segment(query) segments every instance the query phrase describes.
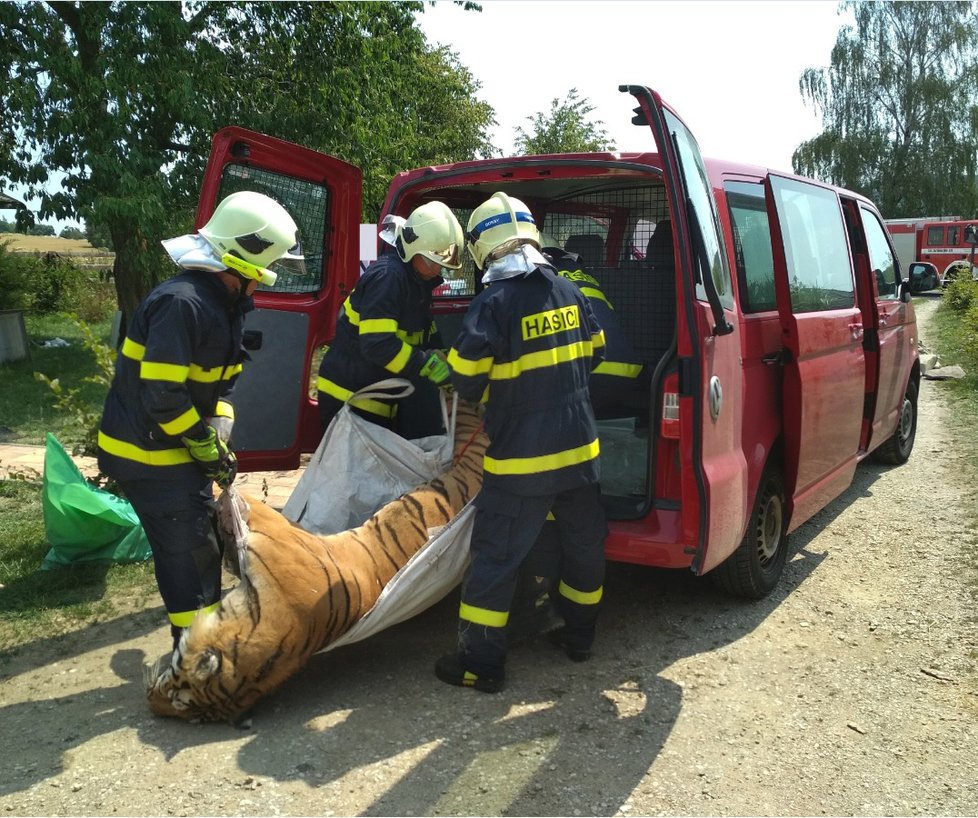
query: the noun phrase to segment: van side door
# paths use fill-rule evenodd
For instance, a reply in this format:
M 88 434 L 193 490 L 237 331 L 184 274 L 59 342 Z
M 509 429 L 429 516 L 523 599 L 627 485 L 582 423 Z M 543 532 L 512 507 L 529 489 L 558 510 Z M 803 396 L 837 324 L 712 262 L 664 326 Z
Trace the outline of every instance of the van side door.
M 630 92 L 639 102 L 634 123 L 650 125 L 662 163 L 673 228 L 677 267 L 677 348 L 680 379 L 680 456 L 683 539 L 696 549 L 692 569 L 702 574 L 720 563 L 736 549 L 743 535 L 747 518 L 747 464 L 741 446 L 743 405 L 739 326 L 734 309 L 733 288 L 716 203 L 699 148 L 689 129 L 656 92 L 641 86 L 620 86 L 620 90 Z
M 833 189 L 812 182 L 771 174 L 766 178 L 766 196 L 772 220 L 772 241 L 775 269 L 775 291 L 784 344 L 783 417 L 785 444 L 785 479 L 792 510 L 789 532 L 796 528 L 850 485 L 858 459 L 863 415 L 866 366 L 863 344 L 863 320 L 857 301 L 852 261 L 840 199 Z
M 875 353 L 875 366 L 867 366 L 867 396 L 871 395 L 872 411 L 862 448 L 867 448 L 889 437 L 897 425 L 911 366 L 916 353 L 913 326 L 912 305 L 900 299 L 900 281 L 895 254 L 884 223 L 876 211 L 863 202 L 854 200 L 844 204 L 859 217 L 853 220 L 851 241 L 854 251 L 859 243 L 865 254 L 865 264 L 856 264 L 857 280 L 867 333 L 874 342 L 870 346 Z
M 235 422 L 233 440 L 241 471 L 295 469 L 301 452 L 314 451 L 321 437 L 317 403 L 309 394 L 313 350 L 333 337 L 338 310 L 359 276 L 358 264 L 362 185 L 362 171 L 347 163 L 285 141 L 237 127 L 228 127 L 214 134 L 195 224 L 202 227 L 220 201 L 235 191 L 256 190 L 278 200 L 296 220 L 305 256 L 306 273 L 302 276 L 281 272 L 274 288 L 261 285 L 254 298 L 256 309 L 245 316 L 245 344 L 248 356 L 234 389 Z

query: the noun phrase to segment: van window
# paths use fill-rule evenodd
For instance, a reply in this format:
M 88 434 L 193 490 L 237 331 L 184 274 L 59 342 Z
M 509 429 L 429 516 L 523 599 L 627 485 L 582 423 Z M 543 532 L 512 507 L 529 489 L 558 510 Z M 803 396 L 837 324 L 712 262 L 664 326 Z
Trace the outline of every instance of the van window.
M 960 243 L 959 232 L 959 227 L 948 227 L 947 232 L 947 245 L 957 245 Z
M 928 227 L 927 232 L 927 246 L 939 246 L 944 244 L 944 226 L 939 226 L 937 227 Z
M 774 279 L 774 267 L 771 243 L 770 224 L 762 184 L 734 182 L 725 184 L 725 191 L 733 232 L 740 300 L 743 311 L 749 313 L 777 309 Z
M 219 202 L 232 193 L 245 190 L 252 190 L 266 194 L 283 205 L 296 222 L 305 258 L 305 274 L 298 274 L 276 264 L 270 266 L 271 270 L 279 274 L 273 289 L 277 293 L 302 293 L 319 292 L 325 283 L 324 259 L 329 257 L 328 239 L 324 238 L 329 202 L 329 190 L 323 185 L 254 167 L 229 163 L 224 169 L 217 198 Z M 262 283 L 258 289 L 271 289 Z
M 771 176 L 771 182 L 784 244 L 792 311 L 798 313 L 853 307 L 855 301 L 854 280 L 842 212 L 836 193 L 829 189 L 787 178 Z
M 724 254 L 721 250 L 719 223 L 706 172 L 699 150 L 691 134 L 679 119 L 665 109 L 664 114 L 668 130 L 674 138 L 677 151 L 684 174 L 687 192 L 703 235 L 708 266 L 721 302 L 728 310 L 733 308 L 732 288 Z M 697 299 L 707 301 L 706 292 L 700 279 L 700 272 L 697 268 Z
M 877 284 L 878 295 L 881 300 L 894 300 L 898 298 L 898 288 L 896 278 L 896 266 L 891 248 L 887 239 L 887 232 L 875 214 L 864 207 L 860 207 L 860 212 L 868 247 L 870 262 Z

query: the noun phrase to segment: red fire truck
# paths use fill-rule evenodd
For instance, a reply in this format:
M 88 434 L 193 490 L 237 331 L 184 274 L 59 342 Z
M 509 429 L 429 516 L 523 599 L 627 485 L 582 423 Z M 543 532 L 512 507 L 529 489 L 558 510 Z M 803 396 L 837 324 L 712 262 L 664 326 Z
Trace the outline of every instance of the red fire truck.
M 605 551 L 611 560 L 709 573 L 729 592 L 753 598 L 773 590 L 788 556 L 788 534 L 845 491 L 864 457 L 898 465 L 909 459 L 916 431 L 919 370 L 915 316 L 908 285 L 901 277 L 882 217 L 871 201 L 853 192 L 787 173 L 704 158 L 685 123 L 653 90 L 623 85 L 648 144 L 647 151 L 498 158 L 416 169 L 394 176 L 381 214 L 403 215 L 431 199 L 444 201 L 465 225 L 473 209 L 498 190 L 526 202 L 540 230 L 579 256 L 612 302 L 627 336 L 651 373 L 647 394 L 599 417 L 603 501 L 610 525 Z M 297 217 L 311 276 L 281 275 L 274 289 L 260 289 L 248 321 L 251 356 L 237 387 L 236 449 L 243 469 L 295 469 L 302 451 L 314 451 L 321 436 L 317 407 L 309 389 L 314 349 L 331 341 L 338 311 L 359 276 L 360 170 L 343 161 L 233 126 L 216 133 L 196 221 L 202 225 L 221 199 L 234 190 L 255 189 L 277 197 Z M 451 344 L 469 302 L 484 286 L 469 259 L 433 307 L 442 336 Z
M 928 284 L 936 278 L 934 285 L 948 283 L 962 273 L 978 277 L 973 270 L 976 235 L 978 231 L 978 220 L 962 220 L 960 216 L 938 216 L 912 219 L 886 220 L 885 223 L 902 268 L 908 275 L 913 291 L 920 291 L 931 288 Z

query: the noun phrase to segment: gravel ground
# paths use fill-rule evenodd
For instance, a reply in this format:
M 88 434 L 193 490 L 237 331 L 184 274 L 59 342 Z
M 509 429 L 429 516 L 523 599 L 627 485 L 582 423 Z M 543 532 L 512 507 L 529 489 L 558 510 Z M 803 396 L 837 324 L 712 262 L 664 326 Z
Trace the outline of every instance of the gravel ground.
M 920 397 L 920 421 L 915 452 L 904 468 L 860 465 L 852 488 L 792 536 L 793 552 L 780 589 L 762 602 L 746 603 L 723 597 L 687 574 L 611 565 L 595 658 L 583 665 L 573 664 L 540 640 L 515 647 L 510 654 L 508 688 L 495 697 L 443 686 L 432 675 L 433 661 L 451 645 L 457 597 L 368 640 L 321 656 L 255 712 L 251 730 L 156 719 L 146 710 L 142 666 L 167 647 L 162 608 L 154 607 L 64 638 L 32 645 L 0 665 L 0 734 L 3 738 L 0 813 L 20 815 L 806 815 L 978 815 L 978 687 L 975 670 L 975 489 L 967 455 L 956 442 L 941 383 L 923 382 Z M 918 310 L 924 339 L 933 301 Z

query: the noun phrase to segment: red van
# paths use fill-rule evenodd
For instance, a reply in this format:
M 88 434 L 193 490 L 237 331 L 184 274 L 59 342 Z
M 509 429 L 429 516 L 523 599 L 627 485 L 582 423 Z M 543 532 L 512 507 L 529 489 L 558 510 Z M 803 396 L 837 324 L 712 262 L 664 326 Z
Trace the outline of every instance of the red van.
M 403 215 L 432 198 L 447 202 L 464 226 L 471 211 L 496 191 L 505 191 L 529 205 L 542 232 L 581 257 L 612 303 L 630 341 L 652 372 L 649 394 L 600 417 L 602 488 L 610 529 L 605 550 L 611 560 L 711 573 L 721 587 L 740 596 L 761 597 L 775 587 L 786 559 L 788 535 L 847 488 L 859 462 L 870 454 L 887 463 L 905 463 L 912 450 L 916 428 L 919 369 L 914 311 L 881 216 L 870 200 L 852 192 L 794 175 L 724 161 L 704 160 L 689 129 L 657 93 L 643 86 L 620 86 L 637 101 L 633 123 L 650 131 L 650 152 L 530 156 L 474 161 L 408 171 L 393 178 L 383 211 Z M 301 452 L 313 451 L 320 437 L 312 368 L 315 349 L 332 338 L 337 312 L 359 276 L 360 171 L 344 162 L 238 127 L 216 133 L 197 219 L 202 225 L 219 199 L 238 189 L 258 189 L 280 200 L 298 220 L 312 277 L 280 277 L 276 287 L 256 294 L 257 310 L 247 319 L 252 357 L 239 385 L 236 439 L 244 469 L 295 469 Z M 436 319 L 449 343 L 480 284 L 469 259 L 435 303 Z

